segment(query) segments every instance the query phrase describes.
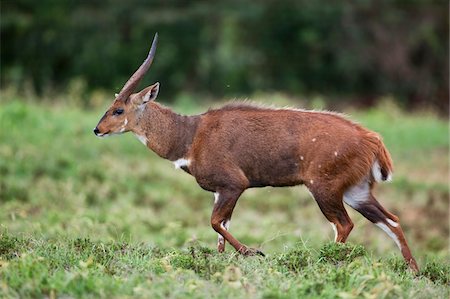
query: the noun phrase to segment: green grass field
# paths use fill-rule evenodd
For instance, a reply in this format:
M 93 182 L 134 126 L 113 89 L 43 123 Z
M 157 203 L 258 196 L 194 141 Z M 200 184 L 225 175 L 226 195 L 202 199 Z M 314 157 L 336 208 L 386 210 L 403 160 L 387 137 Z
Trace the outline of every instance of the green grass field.
M 194 179 L 148 150 L 131 134 L 103 139 L 96 138 L 91 132 L 105 108 L 87 110 L 61 105 L 41 105 L 3 98 L 0 110 L 0 298 L 73 297 L 80 298 L 115 297 L 170 298 L 297 298 L 305 297 L 348 298 L 448 298 L 449 294 L 449 139 L 448 122 L 430 114 L 406 114 L 388 103 L 367 111 L 349 111 L 351 118 L 382 134 L 395 162 L 394 182 L 377 186 L 377 198 L 390 210 L 399 216 L 411 248 L 421 268 L 421 273 L 416 277 L 407 270 L 393 241 L 383 232 L 349 208 L 349 213 L 355 225 L 347 245 L 332 244 L 333 231 L 304 187 L 251 189 L 246 191 L 237 205 L 231 224 L 231 232 L 245 244 L 262 249 L 267 256 L 245 258 L 236 255 L 229 245 L 224 255 L 215 252 L 217 236 L 208 223 L 214 196 L 198 187 Z M 175 108 L 178 113 L 203 110 L 181 100 Z

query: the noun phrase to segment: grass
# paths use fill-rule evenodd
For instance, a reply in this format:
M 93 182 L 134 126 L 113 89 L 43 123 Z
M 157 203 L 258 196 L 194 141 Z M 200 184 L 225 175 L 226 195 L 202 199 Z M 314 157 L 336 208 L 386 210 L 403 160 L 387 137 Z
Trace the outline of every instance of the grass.
M 0 297 L 77 297 L 226 298 L 230 297 L 269 298 L 321 297 L 348 298 L 366 297 L 377 298 L 447 298 L 449 293 L 448 210 L 449 187 L 448 182 L 448 123 L 430 114 L 409 115 L 386 104 L 372 110 L 351 112 L 352 118 L 381 133 L 394 158 L 396 170 L 393 183 L 380 185 L 377 189 L 377 198 L 390 210 L 399 215 L 411 247 L 421 267 L 421 272 L 416 278 L 407 270 L 394 243 L 383 233 L 355 212 L 348 210 L 356 226 L 349 238 L 351 244 L 341 245 L 330 243 L 334 232 L 304 188 L 267 188 L 247 190 L 236 207 L 231 226 L 232 233 L 245 244 L 260 248 L 266 253 L 266 257 L 244 258 L 236 255 L 229 245 L 225 254 L 215 252 L 216 235 L 209 225 L 213 196 L 197 186 L 195 180 L 147 150 L 131 134 L 103 140 L 94 137 L 91 131 L 103 111 L 88 111 L 62 105 L 39 105 L 15 99 L 0 104 Z M 183 100 L 175 109 L 180 112 L 202 110 Z
M 367 253 L 361 245 L 326 243 L 316 252 L 302 244 L 264 258 L 245 258 L 233 253 L 219 254 L 207 247 L 195 243 L 183 249 L 163 249 L 142 244 L 130 244 L 124 241 L 96 242 L 86 239 L 22 239 L 3 233 L 0 248 L 2 278 L 1 291 L 5 297 L 32 297 L 49 296 L 100 297 L 129 296 L 158 298 L 211 297 L 215 298 L 242 297 L 284 298 L 315 297 L 326 297 L 355 298 L 363 296 L 381 298 L 403 297 L 408 298 L 431 298 L 445 294 L 448 282 L 449 266 L 434 262 L 427 262 L 418 278 L 406 270 L 398 257 L 380 261 Z

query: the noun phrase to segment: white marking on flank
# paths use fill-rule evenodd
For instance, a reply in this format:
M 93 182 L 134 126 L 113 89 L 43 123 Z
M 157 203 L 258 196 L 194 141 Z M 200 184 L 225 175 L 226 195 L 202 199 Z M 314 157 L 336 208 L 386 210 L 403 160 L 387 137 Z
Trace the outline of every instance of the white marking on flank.
M 137 134 L 135 132 L 135 135 L 139 140 L 140 141 L 146 146 L 147 146 L 147 143 L 148 141 L 146 136 Z
M 337 228 L 335 224 L 332 222 L 330 222 L 331 225 L 333 229 L 335 235 L 334 240 L 336 242 L 338 234 L 337 232 Z
M 321 168 L 321 164 L 320 165 L 319 163 L 318 168 Z
M 311 179 L 310 182 L 312 184 L 314 184 L 314 180 Z
M 314 138 L 313 137 L 312 142 L 315 142 L 316 140 L 316 138 Z
M 401 251 L 401 246 L 400 242 L 397 237 L 395 233 L 386 225 L 383 223 L 375 223 L 375 224 L 387 233 L 395 242 Z
M 301 158 L 299 159 L 304 160 L 304 157 L 302 156 L 299 157 Z
M 338 156 L 338 152 L 336 150 L 334 153 L 335 156 Z
M 389 224 L 390 225 L 393 227 L 398 227 L 399 224 L 396 222 L 388 218 L 386 218 L 386 220 Z
M 343 199 L 345 203 L 353 208 L 357 209 L 361 203 L 362 203 L 368 200 L 370 194 L 370 190 L 368 180 L 364 179 L 362 182 L 347 189 L 345 193 L 344 192 L 344 197 Z
M 181 158 L 175 161 L 173 161 L 175 168 L 176 169 L 178 169 L 184 166 L 188 166 L 190 165 L 190 161 L 189 159 Z

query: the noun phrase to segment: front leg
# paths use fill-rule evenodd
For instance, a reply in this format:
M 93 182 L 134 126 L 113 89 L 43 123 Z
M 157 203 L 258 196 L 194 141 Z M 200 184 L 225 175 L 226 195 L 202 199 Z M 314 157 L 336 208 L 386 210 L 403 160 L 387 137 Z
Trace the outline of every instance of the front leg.
M 214 207 L 211 218 L 211 224 L 214 230 L 219 234 L 219 238 L 218 247 L 219 252 L 223 252 L 225 244 L 225 240 L 229 242 L 238 252 L 246 256 L 259 254 L 265 256 L 261 251 L 255 249 L 249 248 L 241 243 L 231 235 L 228 231 L 228 224 L 237 201 L 243 190 L 237 189 L 230 189 L 222 189 L 215 193 L 215 202 Z

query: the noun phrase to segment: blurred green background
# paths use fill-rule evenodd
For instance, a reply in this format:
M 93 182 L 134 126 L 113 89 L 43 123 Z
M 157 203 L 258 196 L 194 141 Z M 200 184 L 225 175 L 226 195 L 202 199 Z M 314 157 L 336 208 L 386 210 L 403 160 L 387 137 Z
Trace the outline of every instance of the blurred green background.
M 448 25 L 447 2 L 422 0 L 309 1 L 305 0 L 287 1 L 149 1 L 95 0 L 89 1 L 21 0 L 15 1 L 3 0 L 1 4 L 1 87 L 12 87 L 41 95 L 72 90 L 81 93 L 83 103 L 89 105 L 92 100 L 91 92 L 102 89 L 111 93 L 119 91 L 125 81 L 144 58 L 155 32 L 160 32 L 160 42 L 155 62 L 145 84 L 160 81 L 162 85 L 161 93 L 168 102 L 175 101 L 180 94 L 201 95 L 215 98 L 248 96 L 258 92 L 282 92 L 292 96 L 325 94 L 328 101 L 335 104 L 343 101 L 362 106 L 373 105 L 380 96 L 390 95 L 406 109 L 431 106 L 448 115 Z

